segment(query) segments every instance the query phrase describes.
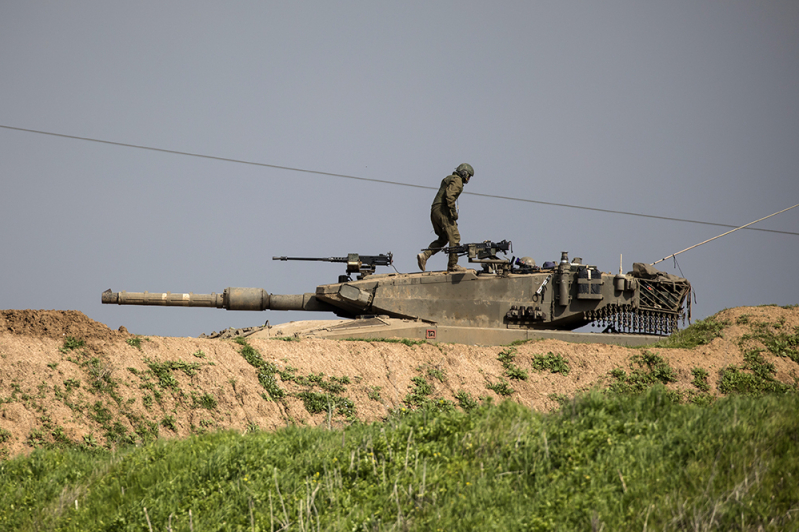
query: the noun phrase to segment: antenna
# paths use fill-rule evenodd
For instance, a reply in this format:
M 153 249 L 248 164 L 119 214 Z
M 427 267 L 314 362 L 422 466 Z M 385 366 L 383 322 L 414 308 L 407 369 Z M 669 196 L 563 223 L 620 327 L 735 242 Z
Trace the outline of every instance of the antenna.
M 704 241 L 700 243 L 690 247 L 651 263 L 653 265 L 684 252 L 702 245 L 716 239 L 731 233 L 740 229 L 742 229 L 761 221 L 799 206 L 798 204 L 772 214 L 749 223 L 726 232 L 722 234 Z

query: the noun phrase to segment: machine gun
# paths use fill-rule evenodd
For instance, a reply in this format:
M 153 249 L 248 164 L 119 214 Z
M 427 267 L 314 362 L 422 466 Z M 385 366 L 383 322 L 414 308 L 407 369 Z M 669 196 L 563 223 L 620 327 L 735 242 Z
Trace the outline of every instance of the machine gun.
M 355 253 L 348 254 L 347 257 L 291 257 L 284 256 L 278 257 L 273 257 L 273 260 L 288 261 L 320 261 L 327 262 L 346 263 L 346 270 L 347 274 L 339 276 L 339 283 L 343 283 L 352 280 L 350 274 L 358 274 L 358 279 L 360 280 L 374 273 L 377 266 L 388 266 L 393 265 L 393 254 L 390 252 L 386 254 L 374 255 L 362 255 Z
M 513 252 L 512 247 L 512 242 L 505 240 L 499 242 L 487 241 L 479 243 L 470 243 L 453 246 L 444 247 L 441 251 L 445 253 L 454 254 L 460 256 L 467 255 L 469 263 L 477 263 L 482 264 L 485 271 L 495 272 L 499 269 L 503 270 L 507 270 L 511 267 L 512 259 L 500 259 L 496 256 L 498 252 L 507 253 L 508 251 Z

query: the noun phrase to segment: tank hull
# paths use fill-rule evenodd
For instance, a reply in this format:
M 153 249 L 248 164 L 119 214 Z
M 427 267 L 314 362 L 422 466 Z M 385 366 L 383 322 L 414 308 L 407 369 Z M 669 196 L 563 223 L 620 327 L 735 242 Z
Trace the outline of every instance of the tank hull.
M 546 270 L 533 273 L 487 274 L 473 270 L 455 274 L 440 272 L 372 275 L 362 280 L 318 286 L 315 294 L 316 300 L 338 309 L 340 316 L 384 315 L 392 318 L 417 319 L 436 324 L 457 327 L 547 330 L 574 330 L 596 321 L 618 332 L 665 335 L 677 328 L 677 319 L 685 316 L 683 307 L 687 305 L 690 284 L 682 278 L 645 278 L 632 275 L 614 275 L 580 267 Z
M 252 329 L 241 335 L 254 338 L 272 338 L 289 336 L 299 338 L 319 338 L 339 340 L 358 339 L 400 339 L 488 346 L 509 344 L 514 342 L 544 339 L 555 339 L 568 342 L 585 343 L 596 343 L 635 347 L 649 345 L 661 339 L 657 336 L 646 335 L 579 332 L 546 330 L 449 326 L 385 317 L 374 317 L 365 319 L 349 320 L 341 320 L 333 323 L 324 320 L 295 322 Z

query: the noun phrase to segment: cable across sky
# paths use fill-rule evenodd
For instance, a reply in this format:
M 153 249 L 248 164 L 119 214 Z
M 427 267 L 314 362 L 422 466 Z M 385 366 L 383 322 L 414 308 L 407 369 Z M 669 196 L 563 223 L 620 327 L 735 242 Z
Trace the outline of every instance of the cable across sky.
M 146 146 L 65 134 L 4 125 L 0 124 L 0 128 L 37 134 L 138 149 L 214 160 L 247 165 L 347 179 L 391 185 L 432 190 L 438 190 L 438 186 L 431 186 L 355 176 L 315 170 L 305 169 L 245 160 Z M 639 213 L 560 203 L 506 196 L 465 191 L 461 194 L 466 195 L 560 207 L 631 216 L 714 226 L 740 229 L 742 227 L 735 225 Z M 759 231 L 799 236 L 798 232 L 785 231 L 750 227 L 746 227 L 747 230 Z

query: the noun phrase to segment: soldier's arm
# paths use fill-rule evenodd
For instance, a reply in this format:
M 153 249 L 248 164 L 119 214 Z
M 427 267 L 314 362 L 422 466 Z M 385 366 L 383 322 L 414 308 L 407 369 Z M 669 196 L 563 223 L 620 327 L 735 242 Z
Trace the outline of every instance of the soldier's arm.
M 463 185 L 461 179 L 452 179 L 448 185 L 445 194 L 445 199 L 448 211 L 452 220 L 458 220 L 458 215 L 456 202 L 463 189 Z

